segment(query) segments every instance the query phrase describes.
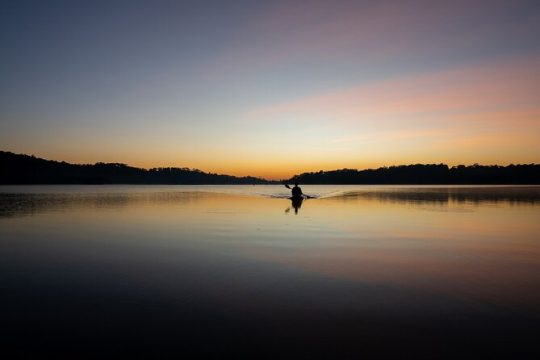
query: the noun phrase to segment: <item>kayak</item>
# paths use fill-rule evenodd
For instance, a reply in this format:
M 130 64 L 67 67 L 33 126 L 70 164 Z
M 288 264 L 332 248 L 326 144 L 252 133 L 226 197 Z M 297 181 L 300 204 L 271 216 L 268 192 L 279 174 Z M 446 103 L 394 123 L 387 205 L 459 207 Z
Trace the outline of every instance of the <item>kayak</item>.
M 288 198 L 291 200 L 294 201 L 301 201 L 307 198 L 308 197 L 306 197 L 302 195 L 298 196 L 294 196 Z

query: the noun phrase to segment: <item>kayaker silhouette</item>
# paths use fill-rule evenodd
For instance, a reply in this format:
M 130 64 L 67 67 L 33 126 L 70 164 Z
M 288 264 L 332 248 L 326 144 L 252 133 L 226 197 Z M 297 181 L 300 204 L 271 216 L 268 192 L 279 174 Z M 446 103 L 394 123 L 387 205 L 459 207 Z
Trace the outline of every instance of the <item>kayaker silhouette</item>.
M 291 190 L 292 196 L 292 198 L 303 198 L 303 194 L 301 189 L 298 185 L 298 182 L 295 182 L 294 185 L 295 186 L 291 189 L 292 188 L 287 184 L 284 186 Z
M 295 185 L 292 189 L 292 196 L 295 197 L 302 197 L 303 194 L 301 189 L 298 185 L 298 183 L 295 183 Z
M 289 189 L 291 189 L 291 195 L 290 199 L 292 203 L 292 207 L 294 208 L 295 212 L 295 214 L 298 214 L 298 210 L 302 205 L 302 201 L 304 200 L 304 196 L 302 191 L 297 182 L 296 183 L 295 181 L 293 189 L 287 184 L 283 184 Z

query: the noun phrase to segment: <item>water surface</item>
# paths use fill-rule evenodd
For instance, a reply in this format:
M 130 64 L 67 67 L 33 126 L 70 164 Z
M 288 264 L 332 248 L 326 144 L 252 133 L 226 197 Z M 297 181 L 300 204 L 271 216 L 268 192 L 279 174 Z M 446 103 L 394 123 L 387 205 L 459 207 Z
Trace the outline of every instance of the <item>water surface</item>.
M 419 357 L 502 354 L 524 357 L 533 348 L 540 321 L 540 187 L 476 186 L 303 186 L 304 192 L 315 197 L 294 205 L 288 198 L 287 188 L 275 186 L 0 186 L 0 217 L 2 344 L 5 353 L 23 355 L 45 354 L 99 357 L 130 353 L 139 355 L 188 354 L 215 357 L 348 357 L 409 354 Z

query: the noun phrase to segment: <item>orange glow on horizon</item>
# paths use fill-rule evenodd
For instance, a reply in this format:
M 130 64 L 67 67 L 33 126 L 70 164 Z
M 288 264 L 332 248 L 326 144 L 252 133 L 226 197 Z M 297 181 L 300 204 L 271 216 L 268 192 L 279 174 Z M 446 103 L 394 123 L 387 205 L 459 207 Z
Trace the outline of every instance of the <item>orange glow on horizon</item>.
M 25 141 L 7 140 L 4 150 L 27 154 L 48 159 L 76 163 L 117 162 L 143 168 L 164 167 L 179 167 L 196 168 L 206 172 L 243 176 L 253 176 L 276 180 L 286 179 L 300 173 L 348 168 L 361 169 L 420 163 L 444 163 L 450 165 L 540 163 L 540 54 L 531 57 L 513 58 L 482 65 L 395 78 L 263 107 L 244 109 L 243 113 L 222 128 L 213 125 L 187 133 L 173 126 L 156 128 L 145 122 L 138 126 L 133 125 L 108 134 L 89 128 L 87 134 L 70 135 L 69 130 L 44 132 L 24 137 Z M 63 136 L 63 142 L 50 142 L 53 136 Z

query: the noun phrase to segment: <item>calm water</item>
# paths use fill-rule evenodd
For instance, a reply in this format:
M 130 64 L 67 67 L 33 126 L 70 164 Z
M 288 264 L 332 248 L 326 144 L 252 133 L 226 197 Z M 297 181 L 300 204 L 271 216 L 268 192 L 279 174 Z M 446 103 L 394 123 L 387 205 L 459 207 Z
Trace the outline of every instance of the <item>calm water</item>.
M 0 215 L 1 353 L 22 355 L 51 354 L 74 358 L 113 356 L 129 353 L 142 357 L 186 353 L 209 357 L 303 357 L 354 358 L 395 354 L 429 357 L 502 354 L 518 358 L 539 355 L 534 346 L 540 329 L 540 187 L 303 186 L 304 193 L 318 197 L 292 205 L 285 187 L 269 186 L 0 186 Z

